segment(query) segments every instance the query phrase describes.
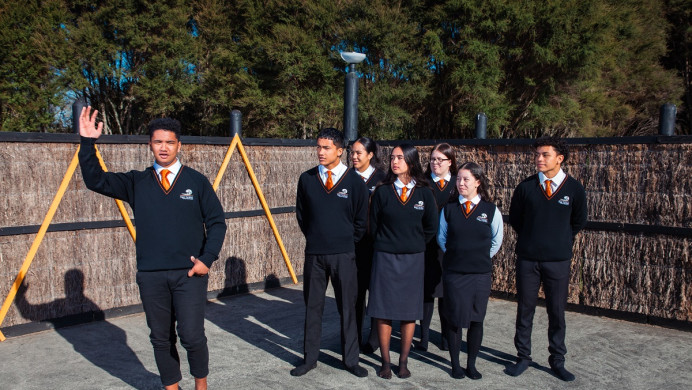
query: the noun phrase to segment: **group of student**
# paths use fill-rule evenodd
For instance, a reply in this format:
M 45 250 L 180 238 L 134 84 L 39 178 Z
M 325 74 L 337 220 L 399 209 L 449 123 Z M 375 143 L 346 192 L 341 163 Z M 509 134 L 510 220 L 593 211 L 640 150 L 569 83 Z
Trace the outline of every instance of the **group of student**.
M 305 308 L 304 362 L 290 371 L 293 376 L 302 376 L 317 366 L 326 289 L 331 278 L 341 322 L 342 359 L 348 371 L 361 378 L 369 374 L 359 363 L 360 349 L 369 354 L 380 348 L 382 365 L 377 374 L 384 379 L 392 376 L 389 351 L 393 320 L 401 323 L 401 347 L 397 375 L 403 379 L 411 375 L 407 365 L 416 321 L 421 320 L 421 339 L 417 347 L 427 351 L 429 329 L 436 296 L 439 300 L 444 339 L 448 344 L 454 377 L 482 378 L 475 365 L 483 334 L 483 323 L 491 286 L 492 257 L 502 244 L 502 216 L 489 197 L 488 183 L 481 167 L 469 161 L 457 168 L 453 148 L 445 143 L 434 147 L 427 172 L 423 171 L 417 149 L 408 143 L 393 148 L 387 173 L 378 168 L 377 145 L 369 138 L 360 138 L 351 147 L 352 170 L 340 162 L 346 146 L 341 132 L 331 128 L 320 131 L 317 141 L 318 165 L 300 175 L 295 214 L 306 241 L 303 279 Z M 104 171 L 97 157 L 96 142 L 103 132 L 103 122 L 96 122 L 98 111 L 84 107 L 79 118 L 80 145 L 79 162 L 86 187 L 96 192 L 129 202 L 137 222 L 137 281 L 162 385 L 168 390 L 177 390 L 182 376 L 176 344 L 177 338 L 185 349 L 196 390 L 206 390 L 210 356 L 204 330 L 204 320 L 209 268 L 219 255 L 227 229 L 222 205 L 205 176 L 179 161 L 181 123 L 171 118 L 157 118 L 147 125 L 154 164 L 144 170 L 118 173 Z M 586 199 L 583 187 L 560 168 L 569 151 L 563 141 L 550 138 L 537 140 L 535 158 L 538 174 L 525 179 L 515 190 L 510 209 L 510 223 L 517 233 L 517 286 L 518 304 L 515 341 L 518 361 L 506 370 L 511 375 L 520 375 L 530 364 L 532 323 L 539 286 L 543 283 L 549 320 L 549 363 L 556 376 L 567 381 L 575 379 L 564 367 L 565 309 L 574 235 L 586 224 Z M 467 327 L 468 359 L 465 371 L 459 365 L 461 333 Z M 373 320 L 369 341 L 360 346 L 367 294 L 367 313 Z
M 468 161 L 458 166 L 452 146 L 443 142 L 432 149 L 427 168 L 423 169 L 417 148 L 407 143 L 392 148 L 388 170 L 381 169 L 376 143 L 365 136 L 351 144 L 351 170 L 341 161 L 346 145 L 342 132 L 328 127 L 319 133 L 317 141 L 318 165 L 299 176 L 295 216 L 306 239 L 304 271 L 304 297 L 306 308 L 304 342 L 304 362 L 290 371 L 292 376 L 302 376 L 317 366 L 326 289 L 331 278 L 341 322 L 342 358 L 347 370 L 360 378 L 368 376 L 367 370 L 359 365 L 359 351 L 368 354 L 380 349 L 381 365 L 377 375 L 385 379 L 391 378 L 390 344 L 393 320 L 400 322 L 401 342 L 397 373 L 400 378 L 410 377 L 408 358 L 413 342 L 416 321 L 420 321 L 421 337 L 415 348 L 427 352 L 435 297 L 438 301 L 442 338 L 441 349 L 449 351 L 453 378 L 482 379 L 476 363 L 483 336 L 483 324 L 492 284 L 492 257 L 499 251 L 503 238 L 503 219 L 499 208 L 492 202 L 488 180 L 481 166 Z M 534 157 L 538 172 L 520 183 L 513 194 L 510 210 L 510 223 L 517 233 L 517 289 L 518 303 L 515 343 L 518 353 L 517 362 L 506 369 L 508 375 L 518 376 L 527 369 L 531 360 L 531 332 L 539 286 L 543 283 L 549 320 L 549 363 L 555 376 L 569 382 L 575 377 L 565 367 L 565 311 L 574 236 L 586 225 L 586 196 L 582 185 L 566 174 L 560 167 L 570 152 L 562 139 L 546 137 L 536 140 Z M 467 330 L 467 362 L 464 370 L 459 361 L 463 328 Z M 366 314 L 372 318 L 370 335 L 361 346 L 363 323 Z

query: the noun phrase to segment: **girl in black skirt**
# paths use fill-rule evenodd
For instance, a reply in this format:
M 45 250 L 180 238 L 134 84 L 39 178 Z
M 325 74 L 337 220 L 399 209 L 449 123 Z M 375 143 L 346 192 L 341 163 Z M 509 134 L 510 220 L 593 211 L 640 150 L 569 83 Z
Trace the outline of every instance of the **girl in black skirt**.
M 439 221 L 435 199 L 423 172 L 416 148 L 408 143 L 392 149 L 390 169 L 383 183 L 377 187 L 371 198 L 369 217 L 369 231 L 374 240 L 374 254 L 367 314 L 376 319 L 382 359 L 382 366 L 378 374 L 382 378 L 391 379 L 389 347 L 393 320 L 401 320 L 401 348 L 398 375 L 401 379 L 411 376 L 407 366 L 407 361 L 415 328 L 415 321 L 423 318 L 423 300 L 424 254 L 427 243 L 435 237 Z
M 383 180 L 386 174 L 380 167 L 381 163 L 377 153 L 377 145 L 372 139 L 365 137 L 361 137 L 352 144 L 351 151 L 351 160 L 354 171 L 362 177 L 366 184 L 371 194 L 379 183 Z M 362 339 L 362 330 L 365 311 L 365 301 L 366 293 L 369 287 L 372 266 L 373 246 L 373 242 L 371 236 L 365 235 L 356 245 L 356 259 L 358 282 L 358 293 L 356 303 L 356 319 L 358 330 L 358 340 L 360 345 Z M 366 353 L 373 353 L 379 346 L 376 328 L 374 319 L 372 319 L 370 335 L 367 341 L 361 347 L 362 351 Z
M 443 254 L 436 241 L 432 240 L 427 246 L 425 254 L 424 308 L 424 316 L 420 323 L 421 335 L 420 342 L 416 345 L 419 350 L 427 351 L 429 339 L 429 330 L 434 310 L 434 300 L 438 297 L 438 311 L 440 318 L 442 336 L 440 350 L 448 350 L 446 335 L 446 322 L 444 316 L 442 316 L 443 300 L 442 275 L 442 260 Z M 437 145 L 432 149 L 426 175 L 431 181 L 431 186 L 436 199 L 439 214 L 443 207 L 449 202 L 451 194 L 456 184 L 457 165 L 454 150 L 450 144 L 442 143 Z
M 467 337 L 468 352 L 466 374 L 472 379 L 479 379 L 483 376 L 476 370 L 475 363 L 483 337 L 483 323 L 491 288 L 492 258 L 500 248 L 503 237 L 503 224 L 501 212 L 490 200 L 487 180 L 480 166 L 472 162 L 462 164 L 458 171 L 456 186 L 459 193 L 458 202 L 449 203 L 444 207 L 440 217 L 440 223 L 437 240 L 440 247 L 445 253 L 443 260 L 443 285 L 444 301 L 443 314 L 448 322 L 447 336 L 450 346 L 450 354 L 453 378 L 464 378 L 464 372 L 459 363 L 459 356 L 461 344 L 461 328 L 468 328 Z

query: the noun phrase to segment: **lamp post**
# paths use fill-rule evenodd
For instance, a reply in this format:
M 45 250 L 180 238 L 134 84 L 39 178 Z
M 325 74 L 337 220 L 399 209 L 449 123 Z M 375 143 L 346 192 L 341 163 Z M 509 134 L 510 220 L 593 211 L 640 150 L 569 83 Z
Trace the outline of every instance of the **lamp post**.
M 349 70 L 345 77 L 344 102 L 344 135 L 349 143 L 357 139 L 358 129 L 358 76 L 356 72 L 356 65 L 360 63 L 366 58 L 365 54 L 353 52 L 342 52 L 341 57 L 349 66 Z

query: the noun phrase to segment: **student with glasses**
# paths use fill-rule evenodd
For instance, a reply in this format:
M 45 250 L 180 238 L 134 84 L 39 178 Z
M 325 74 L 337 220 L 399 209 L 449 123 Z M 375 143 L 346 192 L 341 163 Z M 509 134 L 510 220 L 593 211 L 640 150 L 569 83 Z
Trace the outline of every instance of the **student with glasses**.
M 429 330 L 434 310 L 434 300 L 438 297 L 438 312 L 441 324 L 441 339 L 440 350 L 448 350 L 448 343 L 446 337 L 446 319 L 440 314 L 443 306 L 442 269 L 442 260 L 443 254 L 436 241 L 432 240 L 427 246 L 425 254 L 424 305 L 424 317 L 420 322 L 421 336 L 420 341 L 416 346 L 418 350 L 427 351 L 429 339 Z M 438 214 L 449 201 L 456 182 L 457 168 L 455 154 L 452 146 L 446 143 L 439 143 L 433 148 L 430 155 L 430 161 L 426 170 L 426 178 L 431 179 L 431 184 L 438 208 Z

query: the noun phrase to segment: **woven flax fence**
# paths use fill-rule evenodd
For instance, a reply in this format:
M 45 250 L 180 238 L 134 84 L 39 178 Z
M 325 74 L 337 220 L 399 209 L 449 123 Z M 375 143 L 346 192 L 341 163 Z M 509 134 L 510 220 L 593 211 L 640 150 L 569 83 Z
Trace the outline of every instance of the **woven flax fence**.
M 590 228 L 576 236 L 569 301 L 574 304 L 664 319 L 692 322 L 692 264 L 689 243 L 692 213 L 692 140 L 661 144 L 648 138 L 635 142 L 609 144 L 585 142 L 575 144 L 565 170 L 584 184 L 588 195 Z M 93 312 L 118 313 L 121 309 L 140 305 L 135 279 L 135 247 L 112 200 L 86 190 L 78 168 L 57 211 L 52 226 L 41 245 L 16 300 L 2 326 L 7 335 L 27 324 L 74 316 L 101 318 Z M 30 137 L 17 134 L 0 139 L 0 288 L 0 299 L 6 297 L 78 144 L 73 135 L 30 141 Z M 247 291 L 254 288 L 291 282 L 284 262 L 258 200 L 239 155 L 234 155 L 217 192 L 227 214 L 228 230 L 220 258 L 212 267 L 209 285 L 210 296 Z M 295 204 L 295 191 L 299 173 L 317 164 L 312 142 L 246 140 L 246 150 L 270 208 L 277 211 L 274 218 L 297 275 L 302 275 L 304 240 L 291 209 Z M 513 189 L 522 179 L 534 172 L 530 142 L 468 142 L 454 141 L 458 162 L 476 161 L 487 169 L 493 194 L 503 214 L 507 214 Z M 145 138 L 104 138 L 97 144 L 110 171 L 140 170 L 152 163 Z M 200 171 L 213 182 L 230 140 L 183 138 L 182 163 Z M 504 245 L 494 261 L 493 288 L 496 292 L 514 294 L 514 231 L 506 223 Z M 656 227 L 660 230 L 624 231 L 598 228 L 598 223 Z M 425 164 L 433 142 L 418 141 Z M 381 153 L 385 163 L 395 141 L 383 145 Z M 665 228 L 679 228 L 672 235 Z

